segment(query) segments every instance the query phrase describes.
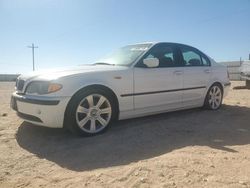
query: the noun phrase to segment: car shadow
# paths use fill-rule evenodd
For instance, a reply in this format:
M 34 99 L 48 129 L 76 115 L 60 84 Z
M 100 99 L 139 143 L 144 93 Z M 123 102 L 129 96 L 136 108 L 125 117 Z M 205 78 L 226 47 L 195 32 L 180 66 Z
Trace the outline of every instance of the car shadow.
M 248 89 L 250 89 L 250 88 L 249 88 L 246 86 L 236 86 L 232 88 L 235 90 Z
M 24 122 L 20 126 L 16 134 L 16 139 L 19 145 L 24 149 L 40 157 L 52 161 L 65 168 L 76 171 L 81 171 L 120 165 L 124 165 L 133 162 L 158 156 L 186 146 L 207 146 L 227 152 L 238 152 L 229 148 L 229 146 L 250 144 L 250 108 L 237 106 L 223 105 L 220 110 L 214 111 L 195 109 L 169 113 L 128 120 L 120 121 L 113 126 L 104 134 L 92 137 L 88 137 L 82 138 L 74 136 L 70 133 L 61 129 L 53 129 L 41 127 L 37 127 Z

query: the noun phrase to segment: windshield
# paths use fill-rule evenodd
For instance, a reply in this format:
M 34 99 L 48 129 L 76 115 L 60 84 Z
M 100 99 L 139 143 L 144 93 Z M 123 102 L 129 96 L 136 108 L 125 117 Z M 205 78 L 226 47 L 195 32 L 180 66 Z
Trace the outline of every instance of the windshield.
M 131 64 L 140 56 L 151 47 L 152 44 L 148 43 L 150 44 L 142 44 L 130 45 L 120 48 L 116 50 L 112 53 L 103 58 L 102 58 L 95 63 L 96 64 L 104 64 L 117 65 L 128 66 Z

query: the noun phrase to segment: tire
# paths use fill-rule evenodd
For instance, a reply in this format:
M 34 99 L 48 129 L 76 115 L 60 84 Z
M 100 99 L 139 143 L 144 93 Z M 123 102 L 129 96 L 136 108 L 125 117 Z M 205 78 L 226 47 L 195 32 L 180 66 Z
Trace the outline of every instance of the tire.
M 81 136 L 93 136 L 105 132 L 110 126 L 113 121 L 117 118 L 118 110 L 116 102 L 112 93 L 106 91 L 102 89 L 96 88 L 88 88 L 90 89 L 83 90 L 77 93 L 70 101 L 65 113 L 65 119 L 64 126 L 68 129 L 74 134 Z
M 216 83 L 214 84 L 210 87 L 208 91 L 205 99 L 204 106 L 206 109 L 213 110 L 218 110 L 221 106 L 223 98 L 223 90 L 220 84 Z
M 246 80 L 246 88 L 249 89 L 250 89 L 250 80 Z

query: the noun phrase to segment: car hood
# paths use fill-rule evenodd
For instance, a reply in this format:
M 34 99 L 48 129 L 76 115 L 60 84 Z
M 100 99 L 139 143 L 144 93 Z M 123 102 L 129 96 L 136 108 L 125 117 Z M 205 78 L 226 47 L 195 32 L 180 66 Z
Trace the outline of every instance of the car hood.
M 52 80 L 59 79 L 59 78 L 73 75 L 90 73 L 94 73 L 98 72 L 99 74 L 100 72 L 117 71 L 127 69 L 127 67 L 123 66 L 103 65 L 84 65 L 82 66 L 73 67 L 67 68 L 51 69 L 49 70 L 37 71 L 22 75 L 19 76 L 18 79 L 27 80 L 34 80 L 32 79 L 39 80 Z

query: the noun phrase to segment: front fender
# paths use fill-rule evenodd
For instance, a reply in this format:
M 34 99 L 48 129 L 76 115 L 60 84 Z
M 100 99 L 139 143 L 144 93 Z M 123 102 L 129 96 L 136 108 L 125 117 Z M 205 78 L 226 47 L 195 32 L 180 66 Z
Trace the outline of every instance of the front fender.
M 125 71 L 115 72 L 111 72 L 104 74 L 96 74 L 76 76 L 76 75 L 69 77 L 58 79 L 57 81 L 63 85 L 63 89 L 60 91 L 56 93 L 56 95 L 72 97 L 75 93 L 84 88 L 89 86 L 96 85 L 100 85 L 108 88 L 113 91 L 113 92 L 116 96 L 118 100 L 119 106 L 120 111 L 124 111 L 133 109 L 133 97 L 121 97 L 122 94 L 127 93 L 132 93 L 133 91 L 133 73 L 130 69 Z

